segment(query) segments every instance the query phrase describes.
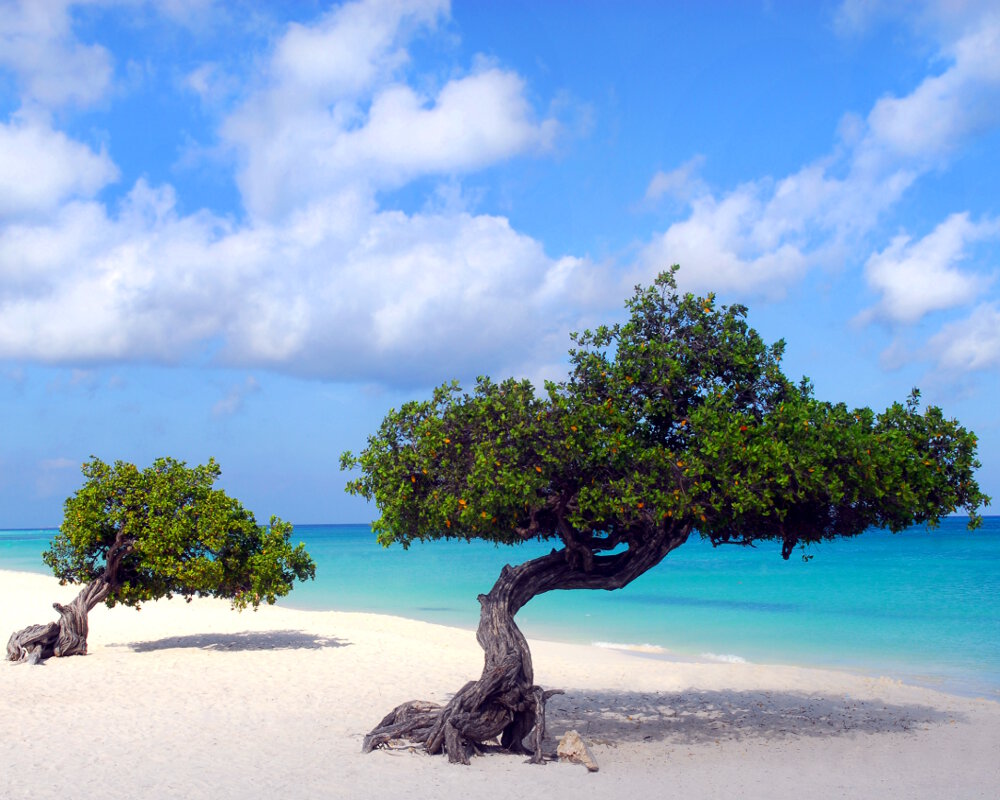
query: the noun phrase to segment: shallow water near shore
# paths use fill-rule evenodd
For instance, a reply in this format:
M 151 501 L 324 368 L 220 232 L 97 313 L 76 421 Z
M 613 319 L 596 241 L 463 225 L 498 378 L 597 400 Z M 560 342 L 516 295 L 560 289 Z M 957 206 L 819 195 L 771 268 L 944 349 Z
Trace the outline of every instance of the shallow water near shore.
M 879 531 L 810 548 L 808 563 L 797 553 L 783 562 L 776 546 L 716 548 L 695 538 L 667 557 L 663 563 L 622 590 L 555 592 L 535 598 L 517 616 L 526 636 L 628 649 L 643 657 L 685 658 L 822 666 L 888 676 L 954 692 L 1000 700 L 1000 517 L 987 517 L 981 530 L 967 532 L 964 519 L 946 519 L 937 531 L 915 528 L 895 536 Z M 480 542 L 417 542 L 408 549 L 380 547 L 366 525 L 296 525 L 293 539 L 302 540 L 317 563 L 317 580 L 297 586 L 281 603 L 289 607 L 386 613 L 470 629 L 478 622 L 478 594 L 488 591 L 505 563 L 518 563 L 551 550 L 551 544 L 537 543 L 502 549 Z M 46 573 L 41 557 L 53 530 L 0 531 L 0 568 Z

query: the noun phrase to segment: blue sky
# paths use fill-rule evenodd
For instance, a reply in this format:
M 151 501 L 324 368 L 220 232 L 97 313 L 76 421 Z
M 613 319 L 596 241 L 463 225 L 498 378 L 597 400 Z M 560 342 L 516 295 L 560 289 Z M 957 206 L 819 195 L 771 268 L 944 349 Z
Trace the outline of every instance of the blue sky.
M 373 510 L 344 494 L 338 453 L 360 449 L 387 409 L 454 377 L 561 377 L 569 331 L 617 318 L 632 287 L 677 261 L 682 288 L 750 305 L 750 321 L 769 339 L 786 338 L 788 374 L 810 376 L 820 398 L 882 408 L 914 387 L 980 435 L 984 490 L 1000 498 L 1000 435 L 995 408 L 1000 368 L 1000 15 L 994 2 L 568 2 L 400 0 L 231 4 L 209 0 L 0 0 L 0 521 L 0 527 L 54 526 L 88 456 L 147 463 L 161 454 L 196 462 L 218 458 L 224 486 L 264 518 L 274 513 L 297 523 L 367 521 Z

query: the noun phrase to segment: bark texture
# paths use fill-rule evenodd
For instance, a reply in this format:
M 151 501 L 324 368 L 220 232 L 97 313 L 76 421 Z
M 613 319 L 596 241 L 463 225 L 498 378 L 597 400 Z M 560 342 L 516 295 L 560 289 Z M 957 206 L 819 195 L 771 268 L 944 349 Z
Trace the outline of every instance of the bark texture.
M 110 584 L 101 577 L 84 586 L 75 599 L 68 606 L 54 602 L 53 606 L 59 614 L 59 620 L 47 624 L 33 625 L 12 634 L 8 642 L 6 659 L 10 661 L 36 664 L 49 657 L 56 656 L 82 655 L 87 653 L 88 619 L 89 611 L 106 598 L 111 588 Z
M 613 555 L 592 555 L 584 560 L 575 557 L 572 549 L 558 550 L 515 567 L 505 566 L 489 594 L 479 596 L 482 611 L 476 637 L 484 652 L 484 667 L 480 678 L 463 686 L 445 706 L 417 700 L 404 703 L 389 713 L 364 739 L 363 752 L 370 752 L 395 740 L 409 740 L 432 754 L 445 753 L 452 763 L 468 764 L 471 756 L 491 747 L 531 756 L 531 763 L 544 763 L 545 702 L 561 690 L 546 690 L 535 684 L 529 646 L 513 617 L 534 596 L 557 589 L 615 589 L 623 587 L 661 561 L 664 556 L 685 541 L 689 531 L 663 535 Z

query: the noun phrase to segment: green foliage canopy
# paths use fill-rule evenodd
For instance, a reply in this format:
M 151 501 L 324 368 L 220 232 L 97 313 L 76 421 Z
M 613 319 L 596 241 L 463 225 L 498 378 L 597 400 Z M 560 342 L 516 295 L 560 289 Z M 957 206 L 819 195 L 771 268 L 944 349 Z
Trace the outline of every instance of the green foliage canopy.
M 112 587 L 104 603 L 134 606 L 165 596 L 213 596 L 231 599 L 234 608 L 256 607 L 263 601 L 271 604 L 291 590 L 294 581 L 314 577 L 316 567 L 302 545 L 290 545 L 291 524 L 272 516 L 269 526 L 258 525 L 252 513 L 220 489 L 212 488 L 221 471 L 214 459 L 193 469 L 171 458 L 160 458 L 145 470 L 120 460 L 111 466 L 95 458 L 81 467 L 86 483 L 64 504 L 64 520 L 43 558 L 62 583 L 86 583 L 101 579 Z
M 714 297 L 677 294 L 673 267 L 627 301 L 628 321 L 574 335 L 569 378 L 537 394 L 528 381 L 478 379 L 473 392 L 464 394 L 455 382 L 437 388 L 430 400 L 410 402 L 389 413 L 360 456 L 343 453 L 341 468 L 361 468 L 346 490 L 375 500 L 381 514 L 373 526 L 382 544 L 437 538 L 483 539 L 506 545 L 530 539 L 563 540 L 570 563 L 586 572 L 598 553 L 639 548 L 668 529 L 683 534 L 696 530 L 716 544 L 752 545 L 761 540 L 776 541 L 786 559 L 796 546 L 859 533 L 873 526 L 898 531 L 917 523 L 937 524 L 941 516 L 963 507 L 976 527 L 978 507 L 989 502 L 976 483 L 976 437 L 933 406 L 920 412 L 917 392 L 881 413 L 815 399 L 809 380 L 791 383 L 779 368 L 785 343 L 767 345 L 747 323 L 744 305 L 718 306 Z

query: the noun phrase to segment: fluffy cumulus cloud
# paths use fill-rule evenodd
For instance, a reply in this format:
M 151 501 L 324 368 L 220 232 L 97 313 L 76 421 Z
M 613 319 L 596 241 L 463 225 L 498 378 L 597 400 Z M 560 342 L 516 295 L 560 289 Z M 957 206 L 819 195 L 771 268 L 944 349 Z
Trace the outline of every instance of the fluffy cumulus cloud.
M 356 108 L 330 109 L 318 103 L 276 116 L 272 113 L 273 96 L 255 97 L 225 124 L 225 138 L 238 148 L 245 162 L 238 178 L 247 207 L 257 219 L 275 219 L 342 188 L 369 191 L 395 188 L 423 175 L 452 175 L 481 168 L 513 155 L 545 146 L 551 139 L 556 125 L 552 120 L 537 123 L 524 96 L 521 78 L 498 69 L 490 69 L 447 82 L 434 98 L 423 97 L 407 85 L 390 85 L 379 91 L 359 119 Z
M 0 123 L 0 219 L 50 212 L 70 198 L 90 197 L 118 176 L 118 170 L 104 150 L 98 152 L 52 128 L 45 122 L 22 115 L 16 117 L 8 124 Z
M 916 177 L 910 167 L 888 168 L 883 163 L 874 164 L 858 157 L 858 151 L 843 144 L 847 154 L 838 153 L 806 165 L 796 172 L 776 180 L 770 177 L 748 182 L 728 191 L 714 192 L 695 175 L 690 175 L 688 214 L 651 239 L 640 251 L 639 266 L 646 275 L 665 263 L 683 263 L 685 268 L 684 280 L 692 290 L 714 289 L 745 295 L 781 296 L 787 287 L 802 278 L 810 268 L 835 264 L 877 224 L 879 220 L 900 198 Z M 676 186 L 675 195 L 686 190 Z
M 779 179 L 765 177 L 723 192 L 715 192 L 687 167 L 670 174 L 670 189 L 674 196 L 689 196 L 687 216 L 653 237 L 640 252 L 639 263 L 646 273 L 665 263 L 684 263 L 688 285 L 699 290 L 709 287 L 744 294 L 780 295 L 787 286 L 801 278 L 810 268 L 832 264 L 875 227 L 887 211 L 895 205 L 919 173 L 912 163 L 901 163 L 874 155 L 874 134 L 869 124 L 851 119 L 856 125 L 845 125 L 837 150 Z M 655 178 L 649 188 L 659 187 L 664 181 Z
M 994 128 L 1000 121 L 1000 38 L 1000 11 L 983 17 L 975 28 L 944 49 L 942 55 L 953 63 L 941 74 L 928 77 L 909 95 L 902 97 L 885 97 L 877 102 L 868 119 L 872 146 L 884 148 L 889 154 L 902 158 L 912 158 L 932 162 L 947 155 L 971 135 Z
M 58 124 L 82 108 L 115 103 L 115 58 L 103 43 L 76 37 L 73 3 L 0 0 L 0 72 L 17 94 L 18 106 L 0 121 L 0 357 L 77 364 L 126 359 L 173 363 L 211 355 L 229 364 L 346 380 L 419 382 L 478 371 L 531 373 L 561 356 L 572 314 L 605 304 L 668 263 L 683 262 L 685 287 L 777 296 L 814 267 L 855 258 L 879 299 L 868 316 L 906 325 L 934 310 L 969 307 L 975 294 L 992 285 L 963 261 L 973 244 L 995 238 L 995 222 L 956 211 L 923 239 L 906 234 L 872 248 L 867 239 L 910 187 L 930 170 L 941 169 L 967 139 L 1000 124 L 999 16 L 980 9 L 976 25 L 954 25 L 940 43 L 939 68 L 908 93 L 880 98 L 865 117 L 845 116 L 834 151 L 782 177 L 763 177 L 720 192 L 700 178 L 701 156 L 652 178 L 644 202 L 680 202 L 683 216 L 644 242 L 630 274 L 620 276 L 571 256 L 556 258 L 500 215 L 477 213 L 462 202 L 461 179 L 506 160 L 546 154 L 559 134 L 559 122 L 536 109 L 523 76 L 488 58 L 423 72 L 410 55 L 415 41 L 448 26 L 447 0 L 357 0 L 334 6 L 312 21 L 290 23 L 268 38 L 268 49 L 240 62 L 194 64 L 176 83 L 202 97 L 218 121 L 210 148 L 230 158 L 241 204 L 237 215 L 187 211 L 170 186 L 137 180 L 111 203 L 101 193 L 119 178 L 113 138 L 104 149 L 76 138 Z M 997 312 L 988 302 L 929 342 L 924 352 L 958 367 L 977 369 L 997 363 L 984 332 Z M 387 207 L 385 196 L 415 181 L 446 186 L 453 201 L 406 213 Z M 180 0 L 146 7 L 185 26 L 213 13 L 209 0 Z M 220 404 L 219 414 L 237 410 L 246 386 Z M 106 14 L 124 9 L 109 2 Z
M 222 138 L 238 155 L 241 165 L 238 178 L 246 207 L 256 219 L 275 220 L 312 202 L 343 190 L 369 192 L 394 188 L 425 175 L 453 175 L 475 170 L 520 153 L 546 148 L 556 131 L 555 120 L 536 120 L 519 75 L 484 63 L 430 91 L 416 89 L 402 80 L 403 68 L 408 62 L 404 36 L 434 26 L 448 9 L 440 0 L 374 0 L 334 8 L 313 26 L 293 25 L 278 43 L 268 65 L 258 77 L 260 87 L 223 123 Z
M 932 337 L 928 345 L 931 355 L 939 365 L 949 372 L 960 373 L 1000 368 L 1000 308 L 996 302 L 979 303 L 967 318 L 944 325 L 940 331 Z
M 125 360 L 182 361 L 210 349 L 228 363 L 348 380 L 419 381 L 490 367 L 498 371 L 528 369 L 548 357 L 553 332 L 560 330 L 570 279 L 582 262 L 549 257 L 539 242 L 514 230 L 505 218 L 453 208 L 409 214 L 380 207 L 378 193 L 424 175 L 446 179 L 549 146 L 557 123 L 535 115 L 520 76 L 483 60 L 431 88 L 408 84 L 408 39 L 439 24 L 449 9 L 439 0 L 373 0 L 340 5 L 311 24 L 290 24 L 248 79 L 242 102 L 220 124 L 221 144 L 235 153 L 245 215 L 239 222 L 207 211 L 182 214 L 173 189 L 139 180 L 115 208 L 98 200 L 95 193 L 116 175 L 111 160 L 54 130 L 11 123 L 0 131 L 12 144 L 0 163 L 0 185 L 16 185 L 18 164 L 44 148 L 58 157 L 48 161 L 51 175 L 26 194 L 6 196 L 8 218 L 0 228 L 0 357 L 62 362 Z M 216 69 L 202 64 L 187 83 L 197 90 Z M 242 390 L 219 405 L 219 414 L 234 410 L 246 392 Z
M 655 174 L 646 192 L 646 202 L 667 194 L 686 201 L 686 216 L 652 237 L 640 251 L 637 270 L 643 278 L 665 263 L 683 263 L 682 279 L 694 290 L 713 288 L 743 295 L 777 296 L 813 268 L 854 262 L 864 264 L 865 278 L 882 299 L 857 318 L 863 322 L 880 319 L 899 324 L 915 323 L 931 311 L 965 306 L 992 283 L 991 275 L 959 268 L 971 243 L 997 238 L 996 221 L 973 222 L 965 209 L 958 209 L 916 243 L 905 231 L 880 250 L 865 253 L 880 226 L 915 182 L 933 170 L 946 168 L 956 153 L 974 137 L 1000 128 L 1000 16 L 993 3 L 922 3 L 918 19 L 939 36 L 938 71 L 922 80 L 907 94 L 880 98 L 865 117 L 845 115 L 834 150 L 782 178 L 764 177 L 721 192 L 712 189 L 698 176 L 699 158 L 688 162 L 672 172 Z M 885 17 L 904 13 L 900 3 L 843 3 L 837 19 L 839 29 L 856 34 Z M 952 349 L 948 362 L 978 368 L 992 361 L 981 357 L 957 358 Z M 961 324 L 950 335 L 958 342 L 957 331 L 980 330 L 985 311 Z M 944 347 L 937 338 L 933 347 L 920 350 L 944 358 Z
M 149 359 L 168 362 L 194 355 L 207 341 L 218 341 L 227 363 L 266 366 L 299 373 L 361 380 L 418 381 L 426 368 L 460 374 L 484 362 L 511 368 L 506 352 L 535 355 L 558 318 L 563 292 L 551 289 L 577 267 L 575 259 L 551 260 L 536 241 L 513 230 L 504 218 L 482 215 L 408 215 L 398 212 L 361 212 L 341 197 L 277 226 L 235 227 L 209 215 L 177 215 L 173 193 L 138 183 L 116 217 L 94 202 L 69 203 L 49 225 L 11 225 L 0 237 L 0 262 L 23 265 L 25 286 L 0 316 L 0 355 L 54 361 Z M 345 203 L 351 216 L 346 224 L 337 203 Z
M 92 104 L 104 96 L 111 84 L 113 65 L 109 52 L 100 44 L 79 42 L 72 30 L 71 10 L 74 3 L 68 0 L 4 0 L 0 4 L 0 66 L 12 71 L 16 75 L 25 102 L 51 107 L 71 104 L 84 106 Z
M 644 249 L 641 258 L 651 273 L 663 264 L 680 263 L 686 268 L 681 277 L 687 288 L 705 290 L 710 288 L 741 292 L 777 292 L 800 276 L 806 265 L 801 248 L 790 241 L 782 241 L 782 230 L 795 222 L 775 216 L 766 209 L 769 203 L 760 185 L 746 184 L 720 197 L 706 192 L 691 201 L 689 218 L 672 225 Z
M 943 310 L 970 304 L 993 282 L 990 276 L 962 270 L 958 264 L 968 256 L 968 245 L 984 239 L 1000 238 L 1000 222 L 993 220 L 976 223 L 971 221 L 967 213 L 951 215 L 925 237 L 915 242 L 907 235 L 896 236 L 886 249 L 871 256 L 865 266 L 865 273 L 869 284 L 881 294 L 879 305 L 862 315 L 865 320 L 877 318 L 897 323 L 915 323 L 932 311 Z
M 690 162 L 672 173 L 655 175 L 646 194 L 662 193 L 667 185 L 675 196 L 690 195 L 689 215 L 649 241 L 641 259 L 648 265 L 683 259 L 694 283 L 741 291 L 773 291 L 802 275 L 809 266 L 822 265 L 832 254 L 859 245 L 918 178 L 937 165 L 970 137 L 1000 124 L 1000 15 L 986 15 L 976 28 L 942 50 L 951 63 L 941 74 L 928 77 L 906 96 L 880 98 L 866 118 L 845 117 L 836 150 L 782 178 L 763 178 L 717 194 L 700 181 Z

